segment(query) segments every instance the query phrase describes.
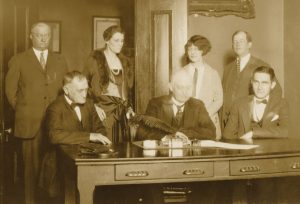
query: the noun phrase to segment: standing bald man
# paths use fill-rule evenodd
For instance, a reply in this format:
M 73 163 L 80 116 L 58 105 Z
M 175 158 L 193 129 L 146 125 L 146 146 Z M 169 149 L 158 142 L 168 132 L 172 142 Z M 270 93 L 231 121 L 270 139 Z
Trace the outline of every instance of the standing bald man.
M 14 108 L 15 114 L 15 120 L 14 133 L 15 137 L 19 139 L 22 144 L 22 157 L 24 173 L 25 204 L 29 204 L 36 203 L 36 190 L 41 158 L 41 142 L 44 137 L 43 122 L 45 112 L 49 104 L 57 97 L 59 90 L 61 90 L 63 77 L 67 71 L 67 65 L 65 60 L 61 55 L 53 53 L 48 50 L 49 44 L 51 37 L 51 30 L 50 26 L 43 22 L 39 22 L 31 26 L 30 38 L 32 42 L 32 48 L 22 53 L 18 54 L 11 59 L 9 63 L 9 69 L 6 78 L 5 91 L 10 105 Z

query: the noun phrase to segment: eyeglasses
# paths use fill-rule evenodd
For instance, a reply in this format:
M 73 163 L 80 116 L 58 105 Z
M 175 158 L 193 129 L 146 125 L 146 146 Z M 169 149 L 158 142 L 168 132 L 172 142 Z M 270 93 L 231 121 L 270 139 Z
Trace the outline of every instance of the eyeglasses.
M 44 34 L 36 33 L 32 33 L 32 35 L 36 38 L 40 39 L 49 38 L 51 37 L 51 34 L 50 33 Z

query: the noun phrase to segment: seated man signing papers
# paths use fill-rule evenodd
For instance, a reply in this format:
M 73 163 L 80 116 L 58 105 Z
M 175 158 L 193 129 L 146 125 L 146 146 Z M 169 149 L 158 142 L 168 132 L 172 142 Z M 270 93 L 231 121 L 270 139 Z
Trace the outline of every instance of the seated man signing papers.
M 139 127 L 137 131 L 137 140 L 144 140 L 151 139 L 154 140 L 160 140 L 171 133 L 172 137 L 180 138 L 184 141 L 195 139 L 215 139 L 215 127 L 208 114 L 203 102 L 197 99 L 191 98 L 192 94 L 193 81 L 189 74 L 184 70 L 181 70 L 173 75 L 170 85 L 170 90 L 172 94 L 159 97 L 150 100 L 147 107 L 145 115 L 150 116 L 148 121 L 143 123 L 139 123 Z M 152 117 L 161 121 L 151 125 L 150 126 Z
M 95 142 L 100 142 L 104 144 L 109 144 L 112 142 L 105 136 L 106 132 L 104 127 L 98 116 L 94 106 L 93 102 L 86 98 L 87 94 L 88 87 L 88 83 L 86 77 L 78 71 L 73 71 L 65 75 L 63 82 L 63 87 L 64 95 L 60 96 L 49 106 L 47 114 L 48 118 L 49 137 L 52 143 L 57 144 L 77 144 L 86 143 L 90 141 Z
M 251 96 L 247 96 L 236 101 L 230 113 L 228 123 L 225 128 L 223 135 L 225 139 L 234 139 L 238 138 L 242 139 L 263 138 L 271 138 L 288 137 L 288 105 L 284 99 L 276 95 L 272 95 L 272 91 L 276 84 L 274 70 L 271 68 L 266 66 L 262 66 L 255 69 L 252 76 L 251 82 L 254 94 Z

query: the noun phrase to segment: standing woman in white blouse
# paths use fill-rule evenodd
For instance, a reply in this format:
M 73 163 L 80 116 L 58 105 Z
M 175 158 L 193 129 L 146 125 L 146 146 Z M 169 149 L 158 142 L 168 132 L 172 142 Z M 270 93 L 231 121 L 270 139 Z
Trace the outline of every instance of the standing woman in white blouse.
M 212 68 L 204 61 L 203 56 L 207 54 L 211 50 L 211 45 L 207 38 L 199 35 L 193 35 L 188 41 L 185 46 L 185 52 L 187 57 L 188 63 L 183 69 L 187 70 L 191 75 L 193 79 L 194 84 L 193 93 L 193 97 L 199 99 L 203 101 L 208 112 L 212 120 L 216 127 L 216 139 L 221 139 L 221 132 L 220 123 L 219 119 L 218 112 L 221 107 L 223 103 L 223 91 L 221 81 L 219 76 L 216 70 Z
M 103 36 L 105 43 L 105 47 L 102 49 L 94 51 L 88 60 L 84 71 L 89 81 L 91 89 L 91 94 L 95 102 L 95 106 L 99 116 L 106 128 L 107 132 L 107 137 L 114 143 L 119 143 L 125 140 L 130 139 L 126 131 L 128 127 L 126 123 L 127 121 L 125 116 L 132 113 L 133 79 L 134 74 L 132 65 L 129 59 L 121 53 L 124 43 L 124 32 L 122 28 L 116 25 L 108 27 L 104 32 Z

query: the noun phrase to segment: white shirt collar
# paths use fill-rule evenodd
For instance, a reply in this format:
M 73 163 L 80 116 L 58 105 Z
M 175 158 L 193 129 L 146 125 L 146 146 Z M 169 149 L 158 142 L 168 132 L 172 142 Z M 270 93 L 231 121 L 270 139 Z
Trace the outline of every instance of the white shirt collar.
M 173 104 L 174 104 L 178 106 L 182 106 L 184 103 L 177 101 L 172 95 L 172 100 Z
M 71 99 L 68 99 L 70 98 L 66 95 L 64 95 L 65 98 L 68 104 L 71 105 L 73 103 Z
M 248 54 L 240 58 L 240 71 L 242 71 L 245 67 L 248 62 L 249 62 L 251 55 L 249 52 Z

